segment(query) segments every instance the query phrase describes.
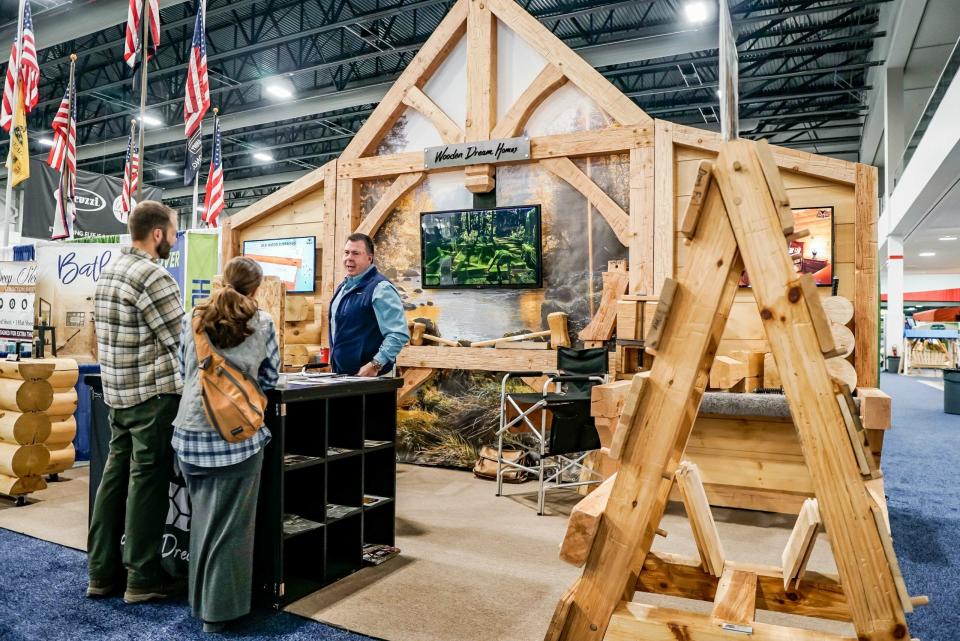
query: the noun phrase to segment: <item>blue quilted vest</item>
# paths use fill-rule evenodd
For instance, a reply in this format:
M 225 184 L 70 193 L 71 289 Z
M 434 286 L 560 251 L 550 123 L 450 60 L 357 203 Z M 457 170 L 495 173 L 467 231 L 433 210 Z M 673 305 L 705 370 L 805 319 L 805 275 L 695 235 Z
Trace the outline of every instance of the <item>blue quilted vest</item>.
M 335 316 L 336 336 L 330 336 L 332 348 L 330 358 L 331 368 L 336 373 L 354 375 L 377 354 L 384 339 L 379 327 L 372 301 L 375 289 L 380 282 L 390 282 L 373 267 L 364 275 L 356 286 L 341 298 Z M 331 302 L 331 315 L 333 302 L 345 284 L 345 280 L 337 289 Z M 392 363 L 387 363 L 379 374 L 384 373 L 392 367 Z

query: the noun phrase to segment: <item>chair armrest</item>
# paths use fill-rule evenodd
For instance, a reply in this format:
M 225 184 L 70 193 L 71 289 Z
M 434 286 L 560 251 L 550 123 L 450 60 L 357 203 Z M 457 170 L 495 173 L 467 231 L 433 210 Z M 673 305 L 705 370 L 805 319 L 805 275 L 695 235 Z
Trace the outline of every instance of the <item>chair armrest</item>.
M 544 375 L 544 373 L 539 371 L 525 371 L 521 372 L 508 372 L 506 376 L 513 377 L 538 377 Z
M 604 378 L 603 375 L 596 374 L 592 375 L 576 375 L 554 374 L 549 376 L 552 382 L 585 382 L 594 381 L 603 382 Z

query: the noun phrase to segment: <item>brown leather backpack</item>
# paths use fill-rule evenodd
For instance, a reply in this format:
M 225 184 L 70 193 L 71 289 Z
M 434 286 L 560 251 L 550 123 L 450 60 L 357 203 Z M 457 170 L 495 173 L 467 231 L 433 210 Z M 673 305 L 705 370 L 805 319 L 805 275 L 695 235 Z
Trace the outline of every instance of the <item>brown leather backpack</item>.
M 224 440 L 233 443 L 245 441 L 255 435 L 263 425 L 267 399 L 256 382 L 241 369 L 232 363 L 212 345 L 206 333 L 202 328 L 199 314 L 193 314 L 192 325 L 198 363 L 198 374 L 202 403 L 207 419 Z

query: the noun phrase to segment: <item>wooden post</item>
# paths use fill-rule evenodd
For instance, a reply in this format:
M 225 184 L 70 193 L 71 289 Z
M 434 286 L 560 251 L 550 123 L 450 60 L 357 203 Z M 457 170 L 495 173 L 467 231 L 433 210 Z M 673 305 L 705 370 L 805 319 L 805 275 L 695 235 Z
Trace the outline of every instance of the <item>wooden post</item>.
M 877 387 L 879 383 L 879 295 L 877 220 L 877 168 L 857 163 L 856 168 L 855 199 L 856 204 L 855 247 L 855 267 L 854 328 L 856 340 L 854 359 L 859 384 L 868 387 Z
M 624 447 L 621 466 L 582 577 L 573 590 L 574 605 L 562 623 L 557 638 L 563 641 L 598 641 L 602 639 L 615 607 L 621 599 L 628 584 L 637 582 L 633 569 L 639 570 L 663 514 L 681 454 L 691 431 L 729 308 L 736 293 L 741 267 L 736 245 L 719 192 L 712 188 L 707 197 L 701 220 L 700 232 L 692 242 L 700 250 L 692 252 L 664 328 L 659 350 Z M 625 537 L 615 533 L 636 533 Z

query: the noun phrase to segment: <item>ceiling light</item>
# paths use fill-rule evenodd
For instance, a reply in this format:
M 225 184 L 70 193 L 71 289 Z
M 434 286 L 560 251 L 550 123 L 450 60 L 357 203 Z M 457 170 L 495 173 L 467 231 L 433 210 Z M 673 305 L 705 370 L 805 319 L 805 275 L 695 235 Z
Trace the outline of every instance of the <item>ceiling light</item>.
M 284 99 L 288 99 L 292 97 L 294 93 L 289 88 L 276 84 L 270 83 L 265 88 L 268 93 L 277 98 Z
M 54 141 L 52 139 L 44 137 L 45 138 L 40 138 L 38 141 L 40 145 L 47 147 L 51 147 L 54 145 Z
M 958 239 L 958 237 L 956 236 L 944 236 L 939 238 L 940 241 L 954 241 Z
M 928 251 L 929 252 L 920 252 L 918 255 L 921 257 L 931 257 L 937 255 L 935 254 L 937 253 Z
M 706 22 L 708 15 L 708 8 L 706 2 L 695 0 L 689 0 L 684 6 L 684 13 L 687 21 L 693 23 L 701 23 Z
M 158 171 L 159 174 L 165 176 L 178 176 L 177 172 L 168 168 L 160 168 Z
M 274 99 L 283 100 L 292 98 L 295 93 L 295 87 L 290 79 L 284 76 L 277 76 L 268 78 L 263 81 L 264 90 Z
M 143 116 L 142 121 L 145 125 L 154 126 L 159 126 L 163 123 L 161 120 L 151 115 L 148 114 Z
M 254 158 L 262 162 L 270 162 L 274 160 L 273 156 L 269 153 L 260 151 L 262 152 L 255 152 L 253 155 Z

